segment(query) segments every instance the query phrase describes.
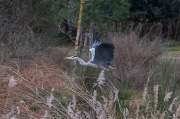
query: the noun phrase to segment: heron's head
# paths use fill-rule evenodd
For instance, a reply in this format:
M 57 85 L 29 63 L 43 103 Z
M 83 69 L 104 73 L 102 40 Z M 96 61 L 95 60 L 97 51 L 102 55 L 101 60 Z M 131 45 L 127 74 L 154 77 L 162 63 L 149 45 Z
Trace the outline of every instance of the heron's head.
M 64 57 L 64 59 L 77 59 L 79 57 L 75 56 L 70 56 L 72 57 Z

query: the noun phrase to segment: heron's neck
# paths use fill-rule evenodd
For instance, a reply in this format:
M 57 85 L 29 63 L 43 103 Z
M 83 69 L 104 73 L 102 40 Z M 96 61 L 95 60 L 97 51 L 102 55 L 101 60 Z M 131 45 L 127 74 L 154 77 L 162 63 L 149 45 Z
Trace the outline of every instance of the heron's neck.
M 91 62 L 91 58 L 88 62 L 86 62 L 82 59 L 78 57 L 76 60 L 78 60 L 81 65 L 90 66 L 98 68 L 98 66 L 97 66 Z
M 95 56 L 95 48 L 92 48 L 90 49 L 91 53 L 92 56 L 91 61 L 93 61 Z
M 81 65 L 87 65 L 87 62 L 86 62 L 82 59 L 78 57 L 77 59 Z

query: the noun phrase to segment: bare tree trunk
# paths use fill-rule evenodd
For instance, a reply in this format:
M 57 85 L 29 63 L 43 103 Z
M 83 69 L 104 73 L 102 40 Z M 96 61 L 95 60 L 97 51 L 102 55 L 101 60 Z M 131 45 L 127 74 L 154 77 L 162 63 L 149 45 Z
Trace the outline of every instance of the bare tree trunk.
M 80 57 L 81 57 L 82 52 L 84 43 L 83 38 L 84 40 L 84 32 L 83 34 L 81 30 L 80 34 L 79 43 L 79 51 L 80 55 L 79 53 Z
M 83 58 L 87 60 L 88 59 L 91 57 L 91 53 L 89 52 L 89 48 L 93 43 L 93 31 L 92 33 L 93 29 L 92 31 L 92 25 L 90 25 L 90 29 L 88 31 L 87 29 L 85 33 L 84 34 L 84 39 L 82 51 L 83 55 Z
M 88 44 L 88 32 L 85 32 L 84 45 L 83 50 L 87 50 Z
M 80 7 L 79 16 L 78 17 L 77 30 L 76 38 L 75 43 L 75 48 L 74 55 L 77 56 L 78 56 L 79 46 L 79 38 L 81 31 L 81 23 L 83 10 L 83 6 L 85 2 L 84 0 L 81 0 Z M 75 59 L 74 62 L 74 70 L 73 68 L 74 72 L 76 68 L 76 66 L 75 66 L 77 61 Z
M 89 45 L 90 47 L 93 43 L 93 25 L 95 25 L 91 22 L 90 26 L 89 35 L 88 34 L 89 38 Z
M 77 31 L 75 45 L 75 50 L 74 55 L 78 55 L 78 46 L 80 33 L 81 29 L 80 29 L 81 27 L 81 23 L 83 10 L 84 0 L 81 0 L 80 6 L 79 17 L 78 18 Z
M 87 53 L 89 52 L 88 47 L 88 34 L 87 30 L 84 34 L 83 32 L 83 40 L 81 44 L 83 44 L 82 47 L 82 48 L 81 51 L 82 49 L 81 54 L 83 59 L 87 60 L 89 58 Z
M 94 26 L 93 22 L 91 22 L 90 27 L 89 34 L 88 35 L 89 41 L 88 45 L 89 44 L 90 47 L 93 43 L 93 24 Z M 91 53 L 89 51 L 89 57 L 91 57 Z

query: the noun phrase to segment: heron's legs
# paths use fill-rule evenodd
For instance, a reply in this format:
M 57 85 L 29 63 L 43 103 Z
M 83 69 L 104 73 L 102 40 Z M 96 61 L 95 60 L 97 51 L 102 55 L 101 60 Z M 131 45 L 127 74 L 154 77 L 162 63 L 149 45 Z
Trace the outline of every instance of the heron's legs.
M 109 65 L 108 68 L 112 69 L 116 69 L 116 67 L 112 65 Z
M 100 66 L 98 66 L 99 68 L 105 70 L 109 71 L 108 67 Z
M 101 69 L 106 70 L 110 72 L 121 82 L 120 78 L 117 76 L 118 75 L 113 72 L 115 69 L 117 68 L 114 67 L 109 65 L 108 67 L 100 67 Z M 113 71 L 111 70 L 113 69 Z

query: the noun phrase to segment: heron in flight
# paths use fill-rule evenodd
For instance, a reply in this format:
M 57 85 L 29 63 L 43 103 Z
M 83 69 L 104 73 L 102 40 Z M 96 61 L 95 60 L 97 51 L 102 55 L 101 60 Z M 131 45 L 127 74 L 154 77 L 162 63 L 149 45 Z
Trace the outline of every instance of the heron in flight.
M 92 45 L 89 50 L 90 50 L 91 54 L 91 59 L 87 62 L 86 62 L 82 59 L 76 56 L 66 57 L 63 59 L 73 59 L 78 60 L 81 65 L 90 66 L 98 68 L 98 67 L 103 68 L 107 67 L 112 68 L 114 67 L 111 64 L 112 61 L 114 57 L 114 50 L 115 48 L 113 44 L 112 43 L 108 43 L 104 42 L 95 41 Z
M 89 49 L 89 50 L 91 53 L 91 59 L 87 62 L 86 62 L 82 59 L 76 56 L 66 57 L 63 59 L 71 59 L 78 60 L 81 65 L 89 66 L 97 68 L 103 68 L 101 69 L 106 70 L 110 71 L 121 83 L 121 81 L 116 74 L 115 74 L 110 70 L 108 69 L 117 69 L 111 65 L 111 63 L 114 58 L 114 50 L 115 48 L 113 44 L 111 43 L 103 42 L 95 41 Z

